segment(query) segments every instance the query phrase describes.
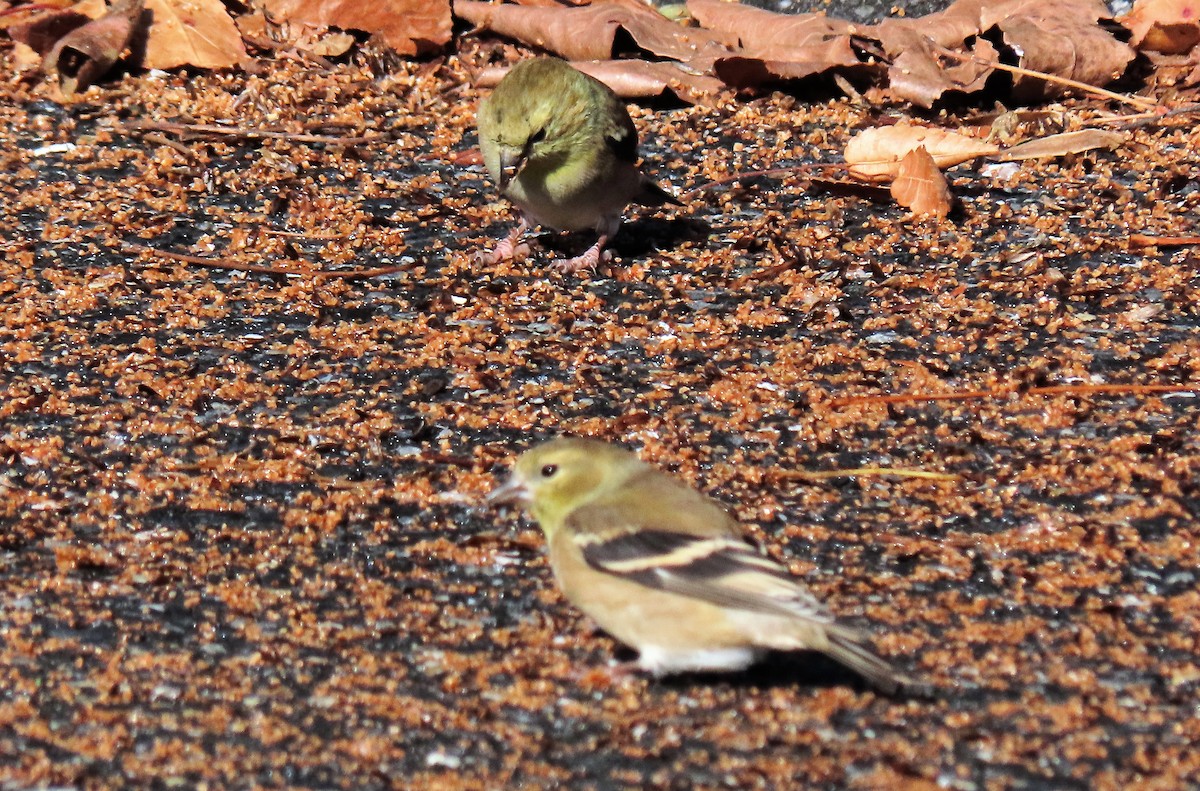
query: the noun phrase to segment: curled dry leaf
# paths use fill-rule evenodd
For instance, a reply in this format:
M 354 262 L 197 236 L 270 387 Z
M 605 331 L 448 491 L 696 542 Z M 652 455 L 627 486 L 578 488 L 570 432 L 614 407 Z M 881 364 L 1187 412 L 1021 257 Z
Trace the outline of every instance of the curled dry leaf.
M 245 43 L 265 51 L 271 51 L 291 48 L 325 58 L 336 58 L 348 52 L 356 41 L 351 34 L 320 28 L 313 29 L 306 26 L 299 26 L 299 34 L 285 41 L 281 41 L 280 28 L 268 24 L 266 16 L 261 10 L 236 16 L 235 23 Z M 287 28 L 288 33 L 298 32 Z
M 1086 129 L 1078 131 L 1053 135 L 1025 142 L 1000 152 L 991 158 L 1000 161 L 1016 161 L 1063 156 L 1100 148 L 1115 149 L 1121 146 L 1127 138 L 1123 133 L 1096 129 Z
M 895 55 L 888 69 L 889 93 L 897 99 L 909 101 L 921 107 L 929 108 L 948 91 L 958 91 L 970 94 L 981 90 L 994 69 L 988 63 L 996 61 L 999 56 L 990 42 L 982 38 L 976 40 L 974 50 L 969 52 L 974 58 L 965 58 L 955 64 L 943 65 L 935 49 L 935 43 L 918 31 L 908 29 L 906 34 L 894 30 L 890 35 L 895 42 L 905 41 L 905 47 Z
M 514 5 L 494 5 L 474 0 L 458 0 L 454 6 L 455 14 L 478 27 L 551 51 L 568 60 L 596 61 L 609 60 L 617 54 L 618 33 L 622 32 L 639 48 L 657 56 L 696 64 L 702 68 L 718 55 L 729 51 L 706 32 L 674 23 L 650 8 L 616 3 L 602 3 L 581 7 L 526 7 Z
M 846 64 L 857 63 L 858 59 L 850 50 L 847 41 L 856 28 L 850 22 L 818 13 L 787 15 L 721 0 L 689 0 L 687 7 L 693 18 L 729 46 L 738 48 L 741 55 L 769 60 L 807 60 L 813 47 L 821 48 L 823 42 L 836 37 L 843 37 L 842 45 Z
M 982 157 L 993 155 L 1000 150 L 997 145 L 945 130 L 902 124 L 865 130 L 854 137 L 846 146 L 845 157 L 851 176 L 869 181 L 888 181 L 898 174 L 900 161 L 909 153 L 920 146 L 940 168 L 946 168 Z
M 153 18 L 147 36 L 143 65 L 148 68 L 168 69 L 184 66 L 212 69 L 232 67 L 244 61 L 248 55 L 236 26 L 220 0 L 144 0 Z
M 714 61 L 714 73 L 733 86 L 752 87 L 763 82 L 802 78 L 829 71 L 880 76 L 886 71 L 888 87 L 866 95 L 905 100 L 928 108 L 950 91 L 972 94 L 982 89 L 1001 55 L 1019 57 L 1023 67 L 1096 85 L 1106 84 L 1122 73 L 1133 57 L 1132 50 L 1114 37 L 1104 25 L 1111 16 L 1102 0 L 960 0 L 942 11 L 917 18 L 888 19 L 877 25 L 860 25 L 818 14 L 784 15 L 719 0 L 687 0 L 690 14 L 732 50 Z M 1014 79 L 1014 91 L 1025 96 L 1062 93 L 1062 86 L 1036 77 L 1024 76 Z
M 1135 55 L 1133 49 L 1113 36 L 1100 22 L 1111 19 L 1111 14 L 1102 0 L 1056 0 L 1052 4 L 1041 0 L 1010 0 L 981 7 L 981 28 L 986 31 L 994 26 L 999 32 L 1005 45 L 1020 57 L 1017 65 L 1023 68 L 1098 86 L 1107 85 L 1122 74 Z M 1060 84 L 1031 76 L 1015 76 L 1013 83 L 1013 94 L 1021 100 L 1031 100 L 1060 95 L 1068 89 Z
M 654 62 L 632 59 L 595 61 L 572 61 L 573 66 L 607 84 L 617 95 L 627 99 L 640 99 L 658 97 L 669 91 L 682 100 L 694 104 L 713 105 L 725 85 L 718 79 L 693 72 L 681 64 L 669 62 Z M 507 72 L 508 68 L 487 68 L 478 75 L 475 84 L 480 87 L 494 87 Z
M 899 165 L 898 174 L 891 186 L 891 194 L 898 204 L 910 209 L 916 215 L 943 218 L 949 213 L 953 200 L 946 180 L 932 157 L 922 145 L 907 153 Z
M 739 87 L 753 87 L 766 82 L 788 79 L 800 79 L 835 69 L 872 69 L 864 65 L 854 45 L 855 27 L 847 21 L 818 14 L 785 15 L 721 0 L 688 0 L 688 11 L 701 25 L 733 50 L 716 58 L 714 72 L 728 84 Z
M 669 91 L 682 100 L 693 104 L 712 105 L 725 87 L 721 80 L 704 74 L 699 74 L 683 65 L 664 61 L 626 60 L 611 60 L 592 63 L 577 64 L 579 68 L 607 84 L 620 96 L 628 98 L 651 98 L 660 96 Z
M 1119 19 L 1120 23 L 1132 33 L 1130 44 L 1139 49 L 1171 54 L 1183 54 L 1193 49 L 1200 41 L 1200 4 L 1192 0 L 1138 0 L 1129 14 Z
M 7 29 L 11 39 L 19 44 L 26 45 L 43 57 L 50 52 L 57 42 L 72 31 L 90 22 L 90 17 L 74 9 L 47 11 L 29 16 L 23 16 L 15 14 L 10 18 L 0 18 L 0 29 Z
M 262 4 L 270 17 L 289 21 L 299 27 L 309 25 L 361 31 L 379 36 L 387 45 L 402 55 L 423 55 L 441 50 L 450 40 L 452 28 L 451 10 L 449 0 L 391 0 L 385 3 L 361 2 L 357 0 L 265 0 Z
M 63 94 L 68 97 L 86 88 L 108 72 L 129 44 L 135 32 L 141 26 L 144 7 L 144 0 L 128 0 L 113 5 L 109 13 L 104 16 L 77 27 L 57 41 L 44 59 L 43 68 L 46 72 L 57 74 Z
M 948 91 L 975 92 L 982 89 L 993 69 L 984 63 L 996 62 L 998 55 L 990 41 L 977 36 L 981 32 L 978 4 L 974 2 L 957 2 L 942 11 L 915 18 L 891 18 L 864 30 L 859 34 L 878 40 L 889 62 L 888 72 L 889 94 L 897 99 L 906 100 L 923 107 L 930 107 Z M 946 63 L 937 50 L 941 48 L 961 48 L 983 63 L 967 58 Z

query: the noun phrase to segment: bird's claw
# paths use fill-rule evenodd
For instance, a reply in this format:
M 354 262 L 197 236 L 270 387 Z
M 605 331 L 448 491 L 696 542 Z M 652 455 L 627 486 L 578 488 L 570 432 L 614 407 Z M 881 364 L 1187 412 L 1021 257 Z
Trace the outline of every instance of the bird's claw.
M 611 251 L 603 249 L 608 237 L 602 237 L 599 241 L 582 254 L 573 258 L 556 260 L 550 265 L 564 273 L 575 273 L 586 270 L 595 271 L 601 263 L 607 263 L 611 258 Z
M 527 223 L 523 222 L 506 237 L 498 242 L 491 251 L 481 252 L 477 257 L 478 262 L 485 265 L 493 265 L 508 261 L 519 262 L 525 259 L 530 253 L 530 246 L 522 240 L 529 229 Z
M 515 244 L 506 239 L 500 241 L 493 250 L 483 253 L 478 256 L 480 264 L 493 265 L 508 261 L 516 263 L 523 261 L 531 252 L 529 245 L 523 242 Z

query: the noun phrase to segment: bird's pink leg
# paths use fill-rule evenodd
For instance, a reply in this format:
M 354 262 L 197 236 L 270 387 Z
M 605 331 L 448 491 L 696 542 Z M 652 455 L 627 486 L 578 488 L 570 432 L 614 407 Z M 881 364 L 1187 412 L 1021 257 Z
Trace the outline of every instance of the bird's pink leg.
M 492 265 L 510 260 L 517 261 L 523 260 L 530 252 L 529 246 L 522 241 L 522 237 L 529 231 L 530 227 L 526 220 L 522 218 L 518 226 L 505 238 L 497 243 L 493 250 L 486 253 L 482 253 L 478 256 L 481 263 Z
M 550 265 L 566 273 L 572 273 L 584 270 L 595 270 L 600 263 L 609 260 L 611 253 L 604 248 L 609 239 L 609 234 L 602 234 L 594 245 L 582 254 L 573 258 L 556 260 Z

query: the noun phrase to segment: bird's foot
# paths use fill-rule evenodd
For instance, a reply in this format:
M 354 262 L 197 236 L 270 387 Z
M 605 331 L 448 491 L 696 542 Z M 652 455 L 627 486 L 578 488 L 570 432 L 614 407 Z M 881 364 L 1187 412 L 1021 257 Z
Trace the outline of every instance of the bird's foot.
M 601 263 L 605 263 L 611 259 L 611 252 L 603 248 L 608 240 L 608 236 L 602 236 L 595 244 L 582 254 L 573 258 L 554 260 L 551 265 L 564 273 L 574 273 L 586 270 L 594 271 Z
M 493 265 L 507 261 L 520 262 L 530 254 L 530 246 L 523 241 L 524 236 L 530 228 L 523 220 L 507 237 L 499 241 L 491 251 L 480 253 L 477 257 L 480 264 Z

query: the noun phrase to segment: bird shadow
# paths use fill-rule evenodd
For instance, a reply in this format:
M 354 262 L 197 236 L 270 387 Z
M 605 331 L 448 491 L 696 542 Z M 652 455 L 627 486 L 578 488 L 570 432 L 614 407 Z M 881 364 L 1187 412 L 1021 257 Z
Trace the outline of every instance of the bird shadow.
M 794 652 L 771 652 L 746 670 L 734 673 L 699 672 L 682 674 L 665 678 L 660 682 L 666 686 L 721 683 L 738 689 L 751 688 L 806 687 L 827 688 L 847 686 L 862 690 L 872 689 L 865 679 L 842 665 L 816 652 L 798 651 Z
M 687 241 L 698 241 L 708 238 L 712 232 L 712 227 L 706 222 L 692 218 L 645 218 L 625 222 L 608 247 L 623 258 L 640 258 L 656 250 L 673 249 Z M 577 254 L 595 241 L 595 233 L 587 231 L 569 233 L 543 232 L 538 238 L 543 248 L 563 254 Z
M 708 222 L 695 218 L 666 218 L 648 217 L 634 220 L 626 223 L 614 239 L 613 246 L 618 253 L 640 256 L 654 250 L 673 249 L 683 242 L 697 242 L 708 238 L 712 233 L 712 227 Z
M 680 690 L 700 686 L 723 685 L 737 689 L 793 687 L 827 688 L 850 687 L 860 691 L 878 691 L 861 676 L 837 662 L 817 652 L 801 651 L 782 652 L 769 653 L 749 668 L 736 672 L 686 672 L 654 679 L 653 683 L 668 689 Z M 618 659 L 630 661 L 636 658 L 636 653 L 623 648 L 618 653 Z M 905 695 L 903 690 L 893 694 L 898 697 Z

